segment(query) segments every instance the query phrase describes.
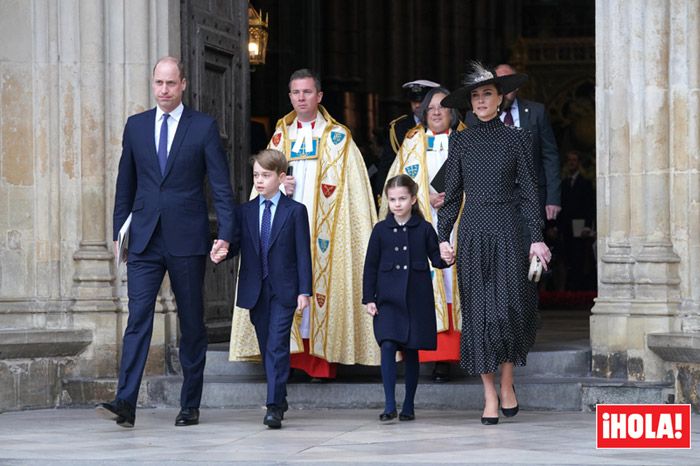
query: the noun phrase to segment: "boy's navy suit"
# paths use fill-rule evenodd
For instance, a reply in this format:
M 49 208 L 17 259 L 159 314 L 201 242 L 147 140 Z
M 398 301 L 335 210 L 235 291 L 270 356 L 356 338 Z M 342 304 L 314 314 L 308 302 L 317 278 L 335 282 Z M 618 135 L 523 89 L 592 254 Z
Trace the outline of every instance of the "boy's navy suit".
M 260 214 L 261 205 L 259 196 L 240 206 L 237 211 L 238 219 L 236 233 L 230 248 L 230 255 L 240 254 L 240 269 L 236 303 L 238 307 L 250 309 L 250 317 L 255 329 L 267 379 L 267 405 L 281 408 L 286 400 L 286 385 L 290 364 L 289 352 L 291 327 L 297 305 L 297 299 L 300 294 L 311 295 L 312 287 L 310 236 L 307 210 L 305 206 L 281 194 L 272 221 L 268 252 L 268 276 L 263 279 L 260 234 L 261 225 Z

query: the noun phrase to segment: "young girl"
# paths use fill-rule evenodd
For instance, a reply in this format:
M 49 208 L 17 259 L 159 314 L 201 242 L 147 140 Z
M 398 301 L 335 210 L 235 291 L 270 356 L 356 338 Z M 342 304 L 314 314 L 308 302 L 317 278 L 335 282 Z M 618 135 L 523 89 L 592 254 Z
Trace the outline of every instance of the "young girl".
M 378 223 L 372 231 L 365 260 L 363 280 L 363 302 L 373 319 L 375 337 L 381 349 L 381 369 L 385 395 L 385 408 L 379 419 L 384 422 L 397 418 L 395 395 L 396 373 L 396 351 L 401 349 L 405 362 L 405 397 L 399 420 L 408 421 L 415 419 L 414 400 L 419 375 L 418 349 L 436 349 L 436 324 L 431 276 L 428 258 L 437 269 L 449 266 L 441 259 L 437 236 L 431 224 L 424 220 L 417 203 L 418 186 L 408 175 L 398 175 L 388 180 L 385 189 L 390 211 L 386 219 Z

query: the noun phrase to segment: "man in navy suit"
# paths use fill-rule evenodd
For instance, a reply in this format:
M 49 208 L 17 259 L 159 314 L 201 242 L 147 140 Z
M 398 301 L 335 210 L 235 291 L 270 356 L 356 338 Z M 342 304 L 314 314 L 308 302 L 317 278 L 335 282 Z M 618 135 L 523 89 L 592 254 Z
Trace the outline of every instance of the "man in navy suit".
M 517 89 L 504 97 L 501 119 L 507 124 L 528 129 L 532 134 L 533 155 L 538 177 L 538 188 L 541 204 L 545 208 L 546 220 L 555 220 L 561 209 L 560 176 L 560 158 L 555 137 L 543 104 L 523 99 L 517 97 Z M 500 64 L 495 69 L 497 76 L 505 76 L 515 74 L 515 69 L 507 64 Z
M 138 392 L 151 341 L 155 303 L 164 275 L 168 272 L 177 305 L 180 330 L 179 357 L 184 377 L 181 393 L 181 409 L 176 419 L 175 426 L 198 424 L 207 344 L 207 336 L 203 318 L 203 286 L 206 256 L 210 249 L 210 234 L 204 180 L 208 176 L 218 221 L 218 237 L 211 248 L 214 252 L 227 248 L 233 236 L 235 216 L 233 198 L 226 153 L 222 147 L 216 120 L 182 105 L 182 96 L 186 83 L 182 64 L 174 57 L 163 57 L 153 69 L 152 87 L 158 107 L 128 118 L 124 132 L 116 188 L 113 220 L 114 240 L 128 216 L 132 214 L 127 264 L 129 315 L 123 341 L 116 400 L 96 406 L 98 413 L 124 427 L 133 427 Z
M 236 233 L 229 252 L 224 249 L 211 253 L 211 260 L 217 263 L 228 256 L 241 255 L 237 300 L 238 307 L 250 310 L 250 319 L 255 328 L 260 351 L 267 380 L 267 411 L 263 421 L 269 428 L 280 428 L 287 407 L 286 384 L 290 368 L 290 334 L 295 312 L 300 312 L 309 305 L 312 283 L 309 222 L 306 206 L 281 194 L 280 187 L 285 179 L 288 162 L 285 155 L 275 149 L 265 149 L 253 157 L 253 170 L 254 186 L 260 195 L 239 207 Z

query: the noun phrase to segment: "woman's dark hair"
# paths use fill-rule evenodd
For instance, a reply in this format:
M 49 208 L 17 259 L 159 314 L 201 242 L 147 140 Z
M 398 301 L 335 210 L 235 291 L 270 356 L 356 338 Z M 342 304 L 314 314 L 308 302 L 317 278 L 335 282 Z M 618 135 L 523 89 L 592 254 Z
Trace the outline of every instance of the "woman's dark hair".
M 421 123 L 425 129 L 428 129 L 427 117 L 428 108 L 434 95 L 439 93 L 447 96 L 451 93 L 445 87 L 435 87 L 428 92 L 421 102 L 419 110 L 420 119 Z M 450 117 L 451 119 L 449 127 L 454 130 L 457 128 L 461 119 L 461 116 L 458 110 L 454 108 L 450 108 Z
M 386 184 L 384 191 L 388 198 L 388 190 L 392 188 L 404 187 L 407 188 L 412 197 L 417 196 L 419 185 L 409 176 L 405 174 L 400 174 L 389 179 Z M 415 202 L 412 207 L 411 213 L 420 217 L 420 218 L 424 218 L 419 206 L 419 202 Z

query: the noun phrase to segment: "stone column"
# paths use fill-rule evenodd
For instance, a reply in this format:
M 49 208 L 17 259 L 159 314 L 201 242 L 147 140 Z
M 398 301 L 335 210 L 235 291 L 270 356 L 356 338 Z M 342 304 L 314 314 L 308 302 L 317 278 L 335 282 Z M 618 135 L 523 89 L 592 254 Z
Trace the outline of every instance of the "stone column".
M 629 31 L 631 19 L 624 2 L 612 2 L 597 0 L 596 5 L 596 70 L 597 174 L 598 249 L 600 253 L 599 270 L 599 293 L 591 319 L 591 342 L 594 353 L 593 370 L 595 375 L 602 376 L 626 377 L 626 366 L 620 362 L 625 359 L 626 339 L 626 323 L 633 294 L 632 251 L 629 234 L 631 226 L 630 161 L 633 143 L 630 139 L 629 112 L 635 108 L 630 104 L 629 71 L 631 57 Z
M 700 41 L 700 3 L 692 1 L 672 2 L 670 18 L 670 53 L 669 57 L 671 150 L 673 171 L 671 179 L 672 200 L 670 207 L 672 220 L 671 227 L 671 239 L 679 254 L 684 258 L 679 267 L 681 282 L 681 330 L 685 333 L 700 333 L 700 154 L 698 150 L 700 146 L 700 60 L 698 52 Z
M 78 22 L 74 25 L 79 31 L 76 56 L 80 79 L 76 84 L 76 101 L 74 107 L 79 113 L 80 130 L 75 142 L 79 148 L 80 206 L 78 213 L 80 220 L 80 244 L 73 257 L 76 262 L 74 281 L 74 300 L 73 311 L 117 311 L 113 296 L 112 247 L 107 241 L 106 227 L 110 223 L 106 214 L 105 172 L 106 154 L 104 118 L 108 80 L 105 75 L 105 45 L 104 41 L 106 21 L 104 3 L 91 0 L 82 0 L 77 4 Z
M 698 167 L 698 75 L 699 71 L 697 51 L 700 4 L 692 0 L 668 2 L 599 1 L 596 5 L 598 87 L 597 94 L 599 208 L 599 247 L 604 251 L 599 266 L 600 273 L 599 294 L 591 320 L 591 335 L 594 375 L 645 381 L 669 381 L 673 379 L 672 367 L 656 354 L 665 353 L 658 335 L 697 330 L 700 280 L 700 223 Z M 616 184 L 617 168 L 620 175 L 628 174 L 627 178 Z
M 22 301 L 24 296 L 34 294 L 38 274 L 33 262 L 37 252 L 32 241 L 38 229 L 47 225 L 42 222 L 35 222 L 31 214 L 35 201 L 35 185 L 45 171 L 46 164 L 37 162 L 34 157 L 35 152 L 41 150 L 34 138 L 35 128 L 32 116 L 33 104 L 32 74 L 33 66 L 31 59 L 33 52 L 31 30 L 27 27 L 33 20 L 31 10 L 22 4 L 5 1 L 0 4 L 3 10 L 0 16 L 0 35 L 4 38 L 16 37 L 16 44 L 8 40 L 0 41 L 0 328 L 15 328 L 28 325 L 33 321 L 31 306 Z M 46 126 L 40 126 L 37 132 L 45 135 Z M 44 258 L 45 247 L 37 253 Z
M 647 1 L 643 9 L 643 41 L 644 47 L 642 63 L 643 86 L 637 88 L 633 100 L 643 102 L 640 131 L 632 134 L 633 138 L 643 143 L 641 179 L 639 197 L 645 203 L 640 211 L 642 228 L 639 246 L 635 254 L 635 298 L 633 314 L 640 317 L 628 344 L 629 365 L 628 370 L 630 378 L 642 380 L 662 380 L 668 367 L 646 346 L 646 334 L 653 332 L 667 332 L 673 330 L 678 323 L 676 316 L 680 302 L 678 267 L 680 260 L 671 242 L 671 202 L 670 179 L 671 161 L 670 104 L 669 99 L 670 3 Z
M 33 47 L 33 76 L 37 77 L 32 85 L 34 114 L 34 151 L 33 158 L 37 161 L 35 170 L 36 178 L 34 213 L 36 252 L 36 268 L 45 272 L 44 278 L 36 281 L 36 301 L 46 302 L 47 316 L 46 322 L 34 315 L 35 326 L 61 327 L 67 325 L 64 310 L 71 305 L 70 294 L 65 291 L 71 288 L 70 273 L 67 279 L 62 277 L 66 270 L 73 270 L 62 263 L 62 245 L 60 239 L 73 239 L 62 228 L 61 202 L 62 204 L 61 185 L 62 159 L 58 156 L 61 152 L 59 132 L 60 112 L 61 105 L 57 88 L 59 80 L 57 28 L 58 22 L 55 5 L 44 2 L 35 2 L 32 6 L 32 17 L 31 43 Z M 53 85 L 40 85 L 42 80 Z

